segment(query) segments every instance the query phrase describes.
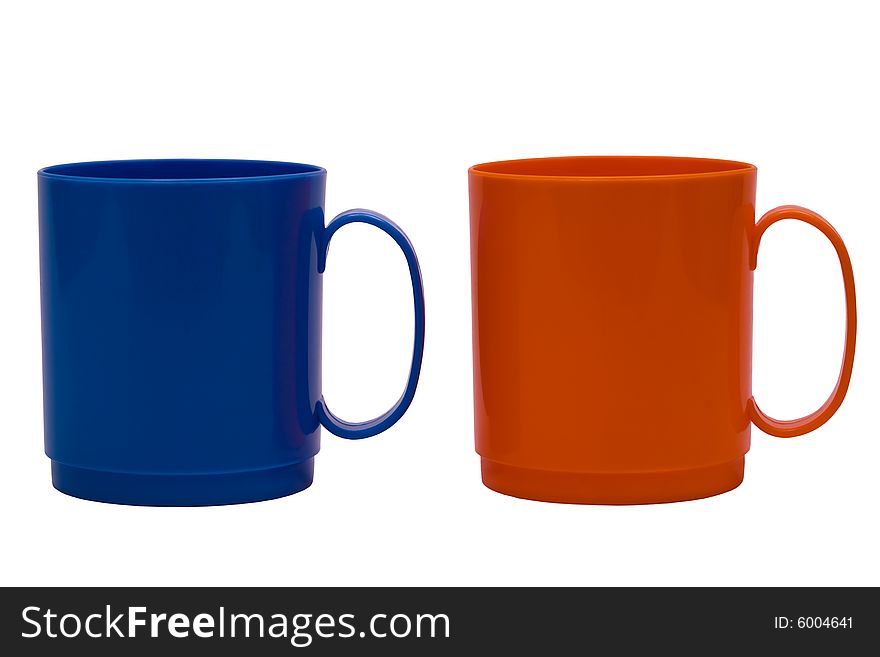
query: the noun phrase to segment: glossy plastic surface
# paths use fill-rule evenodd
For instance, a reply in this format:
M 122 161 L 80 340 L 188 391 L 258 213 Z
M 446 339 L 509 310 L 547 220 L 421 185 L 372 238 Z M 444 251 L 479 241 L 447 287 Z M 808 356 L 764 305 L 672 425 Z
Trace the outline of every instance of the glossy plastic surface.
M 499 492 L 540 500 L 581 503 L 653 503 L 705 497 L 734 488 L 742 480 L 744 456 L 749 448 L 751 420 L 775 435 L 794 435 L 816 428 L 836 410 L 846 393 L 855 340 L 855 300 L 851 269 L 843 242 L 818 215 L 796 208 L 779 208 L 755 226 L 756 168 L 746 163 L 690 158 L 634 157 L 586 157 L 513 161 L 478 165 L 469 171 L 471 224 L 476 451 L 482 456 L 483 482 Z M 755 251 L 765 228 L 783 217 L 809 221 L 831 239 L 841 259 L 847 298 L 847 344 L 840 381 L 828 403 L 814 415 L 790 423 L 774 421 L 760 413 L 751 396 L 752 292 Z
M 749 414 L 753 423 L 766 433 L 779 437 L 795 437 L 812 431 L 824 424 L 836 411 L 842 403 L 848 389 L 854 363 L 857 321 L 856 300 L 854 277 L 850 257 L 842 239 L 833 227 L 821 216 L 805 208 L 797 206 L 782 206 L 766 213 L 756 225 L 751 265 L 752 269 L 756 269 L 758 248 L 763 234 L 772 224 L 785 219 L 799 220 L 815 227 L 825 235 L 834 247 L 840 263 L 844 286 L 846 310 L 846 327 L 843 357 L 839 377 L 830 396 L 818 410 L 802 418 L 785 421 L 775 420 L 762 412 L 753 398 L 749 399 Z
M 351 210 L 337 216 L 327 227 L 324 233 L 324 242 L 320 253 L 319 270 L 322 274 L 326 266 L 327 251 L 332 237 L 339 228 L 352 223 L 365 223 L 379 228 L 388 234 L 401 249 L 406 259 L 412 283 L 414 310 L 414 337 L 413 354 L 407 382 L 403 393 L 396 403 L 385 413 L 372 420 L 364 422 L 347 422 L 331 414 L 323 395 L 317 404 L 317 412 L 322 424 L 333 433 L 346 439 L 359 439 L 376 435 L 396 423 L 408 408 L 415 394 L 423 356 L 425 333 L 425 311 L 423 285 L 418 261 L 414 250 L 408 238 L 396 224 L 383 215 L 365 210 Z
M 89 499 L 136 504 L 173 505 L 222 504 L 266 499 L 296 492 L 311 484 L 320 426 L 322 269 L 329 238 L 345 219 L 324 229 L 325 171 L 318 167 L 291 163 L 229 160 L 144 160 L 63 165 L 42 170 L 39 175 L 41 283 L 43 319 L 45 438 L 46 453 L 53 461 L 53 480 L 58 490 Z M 401 243 L 414 275 L 418 332 L 413 370 L 403 399 L 382 421 L 353 429 L 359 437 L 377 433 L 397 421 L 412 398 L 419 369 L 425 312 L 415 255 L 398 228 L 380 216 L 357 210 L 352 217 L 369 217 Z M 341 421 L 331 420 L 327 424 L 336 431 Z

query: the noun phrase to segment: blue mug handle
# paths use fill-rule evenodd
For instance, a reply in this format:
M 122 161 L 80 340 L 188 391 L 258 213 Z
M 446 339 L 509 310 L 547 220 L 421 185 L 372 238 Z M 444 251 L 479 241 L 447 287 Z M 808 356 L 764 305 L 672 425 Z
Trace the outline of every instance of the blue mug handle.
M 335 435 L 348 439 L 362 439 L 378 434 L 394 425 L 406 411 L 411 403 L 415 393 L 422 363 L 425 331 L 425 315 L 424 294 L 421 274 L 418 261 L 412 245 L 405 234 L 396 224 L 386 217 L 378 213 L 362 209 L 353 209 L 340 214 L 327 225 L 323 234 L 323 243 L 319 248 L 318 270 L 320 274 L 325 271 L 327 254 L 331 238 L 339 229 L 348 224 L 360 222 L 374 226 L 382 230 L 394 240 L 403 252 L 409 268 L 412 284 L 415 320 L 413 354 L 407 383 L 404 392 L 395 404 L 385 413 L 371 420 L 363 422 L 347 422 L 335 416 L 329 409 L 322 395 L 316 406 L 317 416 L 322 425 Z

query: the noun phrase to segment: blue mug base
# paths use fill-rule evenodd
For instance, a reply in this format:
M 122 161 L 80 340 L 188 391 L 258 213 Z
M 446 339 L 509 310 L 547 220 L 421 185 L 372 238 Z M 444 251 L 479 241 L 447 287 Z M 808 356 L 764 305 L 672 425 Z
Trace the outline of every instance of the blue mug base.
M 144 506 L 208 506 L 247 503 L 279 498 L 299 492 L 309 487 L 313 481 L 314 457 L 302 462 L 268 469 L 212 474 L 146 474 L 115 472 L 81 468 L 52 461 L 52 478 L 54 487 L 60 492 L 82 499 L 109 503 Z

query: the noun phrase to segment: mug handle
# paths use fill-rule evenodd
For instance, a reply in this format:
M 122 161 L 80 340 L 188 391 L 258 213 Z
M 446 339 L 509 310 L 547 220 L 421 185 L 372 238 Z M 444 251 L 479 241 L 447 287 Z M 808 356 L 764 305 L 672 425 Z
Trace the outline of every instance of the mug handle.
M 334 415 L 329 409 L 322 395 L 316 406 L 316 413 L 321 424 L 334 434 L 347 439 L 360 439 L 370 437 L 380 433 L 395 424 L 407 410 L 415 394 L 423 357 L 425 330 L 425 315 L 424 294 L 421 274 L 417 257 L 411 243 L 405 234 L 396 224 L 386 217 L 378 213 L 362 209 L 354 209 L 339 214 L 325 228 L 323 234 L 323 244 L 319 245 L 318 270 L 320 274 L 325 271 L 327 254 L 331 238 L 339 229 L 348 224 L 360 222 L 374 226 L 382 230 L 394 240 L 403 252 L 407 262 L 412 283 L 415 322 L 413 351 L 410 371 L 404 392 L 395 404 L 385 413 L 371 420 L 363 422 L 347 422 Z
M 818 410 L 804 417 L 794 420 L 782 421 L 771 418 L 761 411 L 753 397 L 748 399 L 748 413 L 752 422 L 765 433 L 778 437 L 788 438 L 805 434 L 820 427 L 837 411 L 845 396 L 850 382 L 854 360 L 857 318 L 854 277 L 850 258 L 843 240 L 830 223 L 818 214 L 800 206 L 789 205 L 776 208 L 766 213 L 755 226 L 751 256 L 750 268 L 754 271 L 757 265 L 757 254 L 762 236 L 771 225 L 784 219 L 794 219 L 805 222 L 821 231 L 833 245 L 838 256 L 843 276 L 846 307 L 846 333 L 842 364 L 837 382 L 830 396 Z

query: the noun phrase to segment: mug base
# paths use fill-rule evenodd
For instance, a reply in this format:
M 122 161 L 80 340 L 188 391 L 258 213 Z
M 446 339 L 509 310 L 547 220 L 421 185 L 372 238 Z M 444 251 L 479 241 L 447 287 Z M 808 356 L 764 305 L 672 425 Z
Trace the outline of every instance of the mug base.
M 617 505 L 652 504 L 693 500 L 717 495 L 734 489 L 743 481 L 744 457 L 732 461 L 707 467 L 683 470 L 634 473 L 591 473 L 565 472 L 523 468 L 504 464 L 483 458 L 481 466 L 483 483 L 492 490 L 515 497 L 539 501 L 578 504 Z
M 236 504 L 262 501 L 287 496 L 308 488 L 313 481 L 314 457 L 302 462 L 274 468 L 247 471 L 211 474 L 146 474 L 115 472 L 81 468 L 52 461 L 52 482 L 57 490 L 71 496 L 92 501 L 141 506 L 207 506 Z

